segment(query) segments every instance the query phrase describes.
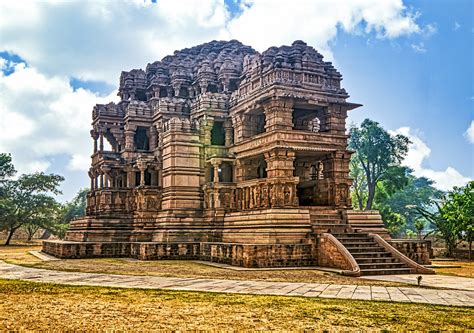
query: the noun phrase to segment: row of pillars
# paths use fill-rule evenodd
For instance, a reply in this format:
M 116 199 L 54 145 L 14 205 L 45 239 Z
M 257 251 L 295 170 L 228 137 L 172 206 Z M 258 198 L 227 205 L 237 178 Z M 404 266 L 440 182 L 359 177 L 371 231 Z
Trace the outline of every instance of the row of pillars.
M 92 190 L 103 188 L 131 188 L 135 186 L 142 186 L 146 185 L 145 176 L 146 170 L 147 172 L 147 167 L 139 167 L 140 175 L 139 184 L 135 184 L 135 175 L 136 171 L 135 169 L 127 170 L 125 174 L 118 175 L 117 177 L 113 177 L 110 175 L 110 171 L 106 171 L 100 170 L 98 174 L 89 172 L 89 174 L 91 181 L 90 185 Z M 160 170 L 157 171 L 153 170 L 150 172 L 151 178 L 151 186 L 161 186 L 160 176 L 161 172 Z M 122 186 L 119 185 L 120 179 Z

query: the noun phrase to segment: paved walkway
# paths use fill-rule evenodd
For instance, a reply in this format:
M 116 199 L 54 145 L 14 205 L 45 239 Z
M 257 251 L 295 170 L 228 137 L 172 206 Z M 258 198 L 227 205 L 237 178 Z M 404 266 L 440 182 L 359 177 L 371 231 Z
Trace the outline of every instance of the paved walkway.
M 431 287 L 453 289 L 467 290 L 474 291 L 474 279 L 472 278 L 454 276 L 440 275 L 431 275 L 423 274 L 422 277 L 421 285 L 425 287 Z M 396 282 L 417 285 L 417 277 L 420 274 L 399 274 L 395 275 L 388 275 L 366 276 L 360 278 L 366 279 L 386 281 Z
M 143 276 L 118 275 L 91 273 L 67 272 L 24 267 L 5 263 L 0 260 L 0 278 L 73 285 L 83 285 L 128 288 L 163 289 L 168 290 L 215 292 L 230 293 L 313 297 L 345 299 L 389 301 L 464 306 L 474 306 L 474 291 L 462 290 L 444 290 L 420 288 L 346 285 L 257 281 L 224 280 L 212 279 L 174 278 Z

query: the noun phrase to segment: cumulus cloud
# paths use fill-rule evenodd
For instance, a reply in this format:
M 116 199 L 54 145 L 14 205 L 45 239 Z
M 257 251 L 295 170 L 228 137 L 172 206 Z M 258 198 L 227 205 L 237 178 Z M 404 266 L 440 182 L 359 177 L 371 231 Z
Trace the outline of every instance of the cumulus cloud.
M 223 0 L 188 0 L 180 2 L 164 0 L 153 3 L 149 0 L 109 1 L 13 1 L 0 1 L 0 50 L 17 55 L 26 62 L 16 63 L 7 56 L 0 59 L 0 151 L 12 152 L 19 172 L 87 170 L 90 161 L 91 143 L 89 136 L 91 110 L 94 104 L 108 102 L 116 98 L 114 94 L 105 97 L 85 89 L 73 89 L 69 83 L 72 78 L 87 81 L 105 82 L 116 87 L 121 70 L 144 67 L 148 63 L 159 59 L 175 50 L 216 39 L 237 39 L 262 51 L 272 45 L 288 44 L 300 38 L 321 51 L 328 59 L 332 58 L 330 45 L 339 30 L 355 34 L 367 34 L 370 38 L 389 39 L 412 34 L 426 35 L 433 27 L 417 25 L 418 14 L 406 8 L 401 0 L 356 0 L 348 2 L 343 0 L 301 0 L 297 2 L 274 0 L 243 0 L 238 3 L 240 9 L 238 13 L 231 13 Z M 66 156 L 65 170 L 58 170 L 53 156 Z
M 474 144 L 474 120 L 472 121 L 471 121 L 470 125 L 466 131 L 465 131 L 464 135 L 467 140 L 471 143 Z
M 82 167 L 79 156 L 89 156 L 91 151 L 91 143 L 88 139 L 91 119 L 91 111 L 94 104 L 117 99 L 113 95 L 101 97 L 94 93 L 83 89 L 73 90 L 67 77 L 54 76 L 50 77 L 40 73 L 35 68 L 26 67 L 24 63 L 15 64 L 14 71 L 9 76 L 0 71 L 0 151 L 12 153 L 16 164 L 20 172 L 46 171 L 50 164 L 47 158 L 54 155 L 65 154 L 73 156 L 71 163 L 75 168 Z
M 329 43 L 335 38 L 339 28 L 350 33 L 375 33 L 377 38 L 392 38 L 432 30 L 432 26 L 420 27 L 416 22 L 418 14 L 407 9 L 401 0 L 356 0 L 348 2 L 344 0 L 301 0 L 297 2 L 278 0 L 240 1 L 241 10 L 238 15 L 231 15 L 223 0 L 189 0 L 178 2 L 171 0 L 161 0 L 156 3 L 149 1 L 72 1 L 66 2 L 48 1 L 0 1 L 0 50 L 7 50 L 21 56 L 30 65 L 46 75 L 54 75 L 74 77 L 84 80 L 102 80 L 115 85 L 121 70 L 141 67 L 178 49 L 215 39 L 238 39 L 262 51 L 270 46 L 290 43 L 296 39 L 303 39 L 320 50 L 327 56 L 331 57 Z
M 425 177 L 431 179 L 435 182 L 434 186 L 439 189 L 445 191 L 451 190 L 455 186 L 463 186 L 472 179 L 465 177 L 457 170 L 449 165 L 445 170 L 435 170 L 424 167 L 423 162 L 431 155 L 431 150 L 415 131 L 412 130 L 408 127 L 401 127 L 395 131 L 391 131 L 391 134 L 401 134 L 408 137 L 412 143 L 410 144 L 408 153 L 403 163 L 404 165 L 409 167 L 414 170 L 415 177 Z

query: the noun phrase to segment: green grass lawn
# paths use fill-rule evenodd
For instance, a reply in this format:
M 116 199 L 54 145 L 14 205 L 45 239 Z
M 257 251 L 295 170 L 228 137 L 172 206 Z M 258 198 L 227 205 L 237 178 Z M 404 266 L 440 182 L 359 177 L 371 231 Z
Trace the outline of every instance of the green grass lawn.
M 465 330 L 474 329 L 474 308 L 467 308 L 387 302 L 357 301 L 313 298 L 273 296 L 237 295 L 229 294 L 130 289 L 74 286 L 67 286 L 29 282 L 0 280 L 0 330 L 98 330 L 155 330 L 159 329 L 184 330 L 198 329 L 202 330 L 243 329 L 276 330 L 366 329 L 409 330 Z

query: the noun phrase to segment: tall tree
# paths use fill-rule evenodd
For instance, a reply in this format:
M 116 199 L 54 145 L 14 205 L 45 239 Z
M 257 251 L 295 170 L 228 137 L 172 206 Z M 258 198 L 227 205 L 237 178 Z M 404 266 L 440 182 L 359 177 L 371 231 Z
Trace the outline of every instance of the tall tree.
M 367 184 L 367 200 L 365 209 L 370 210 L 372 207 L 377 184 L 385 175 L 391 166 L 399 165 L 408 152 L 408 145 L 410 142 L 408 138 L 402 135 L 398 135 L 392 136 L 376 122 L 369 119 L 365 119 L 359 128 L 353 126 L 350 130 L 349 148 L 355 151 L 355 156 L 359 161 L 365 173 Z
M 52 195 L 60 194 L 59 185 L 64 179 L 63 177 L 55 174 L 33 173 L 20 176 L 17 180 L 5 180 L 3 186 L 3 193 L 0 199 L 0 225 L 9 232 L 7 238 L 5 245 L 9 244 L 14 234 L 19 228 L 28 224 L 46 224 L 59 208 L 58 203 Z

